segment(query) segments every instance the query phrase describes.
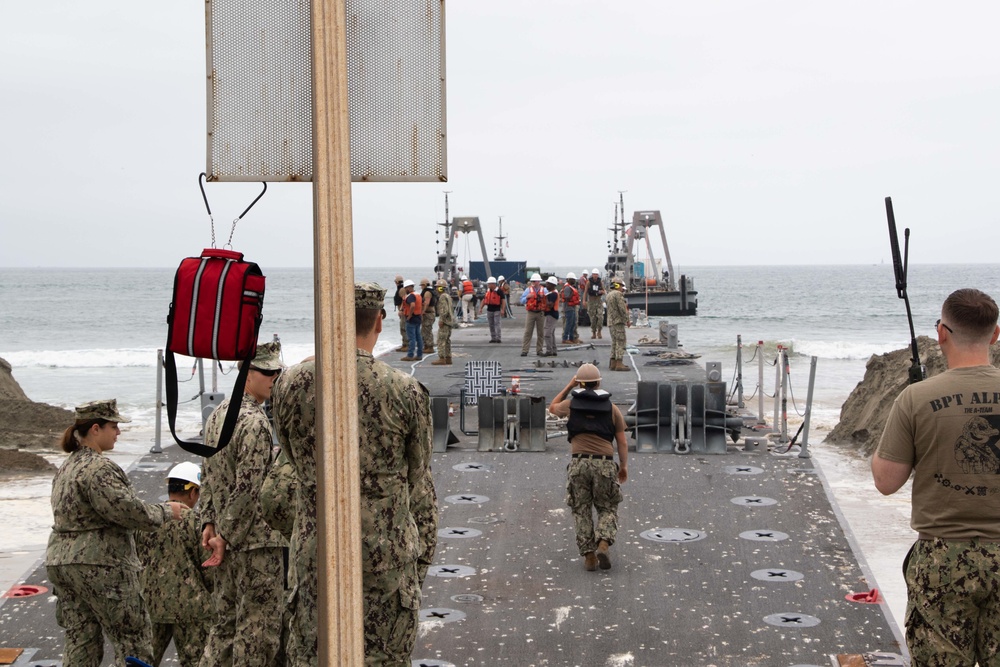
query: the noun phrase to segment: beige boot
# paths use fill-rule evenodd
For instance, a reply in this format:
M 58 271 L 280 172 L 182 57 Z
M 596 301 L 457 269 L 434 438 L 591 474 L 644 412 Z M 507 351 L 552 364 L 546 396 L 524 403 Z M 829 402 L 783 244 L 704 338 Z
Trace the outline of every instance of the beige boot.
M 598 564 L 598 559 L 594 552 L 589 552 L 584 555 L 584 569 L 587 571 L 596 571 Z
M 601 540 L 595 554 L 599 565 L 600 569 L 607 570 L 611 568 L 611 564 L 609 550 L 610 545 L 604 540 Z
M 444 357 L 439 357 L 438 359 L 432 362 L 431 361 L 431 365 L 448 365 L 450 364 L 450 360 L 448 358 Z

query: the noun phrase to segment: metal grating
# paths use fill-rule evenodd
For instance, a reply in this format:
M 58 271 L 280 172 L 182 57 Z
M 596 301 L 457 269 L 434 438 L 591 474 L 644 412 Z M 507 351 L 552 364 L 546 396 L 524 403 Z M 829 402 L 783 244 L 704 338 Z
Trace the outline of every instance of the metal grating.
M 307 181 L 312 179 L 311 2 L 275 3 L 263 0 L 207 0 L 207 84 L 208 124 L 207 173 L 211 181 Z M 352 181 L 446 181 L 444 0 L 416 3 L 393 0 L 346 0 L 346 36 Z

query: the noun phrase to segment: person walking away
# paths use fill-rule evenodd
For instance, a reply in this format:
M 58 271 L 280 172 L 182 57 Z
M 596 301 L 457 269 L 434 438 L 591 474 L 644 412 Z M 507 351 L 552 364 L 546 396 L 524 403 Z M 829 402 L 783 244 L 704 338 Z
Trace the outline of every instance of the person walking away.
M 580 342 L 577 332 L 578 313 L 580 302 L 580 298 L 579 291 L 576 286 L 576 275 L 571 272 L 566 275 L 566 281 L 561 292 L 561 302 L 563 303 L 564 321 L 562 339 L 562 344 L 574 344 Z
M 438 332 L 437 349 L 439 358 L 431 363 L 431 365 L 452 365 L 451 348 L 451 334 L 456 322 L 453 303 L 448 292 L 448 286 L 446 280 L 438 280 L 437 287 L 437 302 L 436 307 L 438 319 Z
M 628 307 L 623 294 L 623 284 L 619 279 L 614 279 L 611 291 L 606 298 L 608 325 L 610 330 L 612 343 L 611 348 L 611 357 L 609 369 L 613 371 L 627 371 L 631 368 L 623 363 L 626 343 L 625 329 L 629 324 L 629 314 Z
M 406 321 L 408 337 L 410 341 L 407 354 L 401 361 L 418 361 L 423 359 L 422 319 L 423 298 L 414 292 L 414 284 L 412 280 L 405 280 L 404 284 L 405 294 L 403 302 L 403 316 Z
M 1000 370 L 992 366 L 990 349 L 1000 335 L 997 303 L 981 290 L 965 288 L 951 293 L 944 301 L 936 327 L 938 340 L 949 370 L 903 389 L 895 400 L 871 463 L 874 485 L 884 496 L 897 492 L 913 474 L 911 497 L 911 526 L 919 536 L 902 563 L 907 587 L 906 642 L 914 665 L 1000 665 L 1000 513 L 1000 457 L 996 454 L 1000 431 Z
M 589 281 L 586 286 L 587 294 L 587 306 L 591 329 L 591 339 L 601 339 L 604 320 L 604 312 L 602 298 L 605 294 L 605 290 L 602 283 L 598 269 L 595 268 L 590 275 Z
M 435 306 L 436 296 L 428 278 L 425 277 L 420 279 L 421 291 L 421 296 L 423 300 L 422 308 L 421 335 L 423 342 L 423 353 L 434 353 L 434 346 L 433 329 L 435 317 Z
M 497 277 L 497 289 L 500 294 L 502 302 L 501 313 L 502 318 L 512 318 L 512 310 L 510 304 L 510 286 L 503 275 Z
M 401 346 L 395 351 L 402 352 L 407 352 L 409 347 L 409 339 L 406 328 L 406 321 L 402 311 L 402 303 L 406 292 L 403 286 L 404 280 L 403 276 L 397 274 L 395 278 L 394 304 L 399 321 L 399 327 L 401 339 Z
M 559 297 L 558 278 L 551 276 L 545 281 L 548 287 L 544 303 L 544 312 L 545 316 L 544 327 L 544 331 L 545 351 L 543 356 L 557 357 L 555 337 L 555 331 L 557 324 L 559 313 Z
M 587 571 L 611 568 L 610 547 L 614 544 L 618 528 L 618 505 L 623 501 L 620 486 L 628 480 L 627 460 L 628 454 L 624 419 L 619 408 L 611 402 L 611 394 L 600 388 L 601 375 L 595 364 L 584 363 L 567 386 L 553 399 L 549 412 L 567 419 L 568 438 L 571 445 L 571 461 L 568 467 L 567 501 L 574 518 L 577 546 Z M 617 449 L 618 465 L 613 459 Z M 596 528 L 594 521 L 595 510 L 597 515 Z
M 540 274 L 535 273 L 530 278 L 529 285 L 521 295 L 521 304 L 525 306 L 527 311 L 525 327 L 522 342 L 521 357 L 527 356 L 533 333 L 536 340 L 536 356 L 543 356 L 543 344 L 545 317 L 545 305 L 546 289 L 542 287 Z
M 105 636 L 111 642 L 115 655 L 115 665 L 123 667 L 129 655 L 149 663 L 153 658 L 150 620 L 139 582 L 140 562 L 136 554 L 134 534 L 137 530 L 152 531 L 164 524 L 181 518 L 180 503 L 146 504 L 139 499 L 124 471 L 103 454 L 113 448 L 120 432 L 119 424 L 131 421 L 118 413 L 116 398 L 86 403 L 75 408 L 75 421 L 62 435 L 60 447 L 69 454 L 53 478 L 51 500 L 54 522 L 46 550 L 46 572 L 56 598 L 56 621 L 66 631 L 62 663 L 68 667 L 98 665 L 102 663 Z
M 136 535 L 136 547 L 142 566 L 140 582 L 152 623 L 152 667 L 159 665 L 170 642 L 174 642 L 178 661 L 182 667 L 197 667 L 202 657 L 213 618 L 212 581 L 209 572 L 201 566 L 204 559 L 201 543 L 202 522 L 200 512 L 193 510 L 200 496 L 200 466 L 191 462 L 182 462 L 172 467 L 167 476 L 168 500 L 182 505 L 180 520 L 163 524 L 155 532 L 141 532 Z
M 497 286 L 497 280 L 492 276 L 487 279 L 487 290 L 479 307 L 477 315 L 481 315 L 484 306 L 487 311 L 487 316 L 490 333 L 490 343 L 501 343 L 502 332 L 500 320 L 502 313 L 503 300 Z
M 202 661 L 202 667 L 231 666 L 270 667 L 282 650 L 280 643 L 285 605 L 283 549 L 286 545 L 284 538 L 264 521 L 260 500 L 261 487 L 272 464 L 272 428 L 262 405 L 271 395 L 273 383 L 282 370 L 280 341 L 257 345 L 255 357 L 251 360 L 236 426 L 229 445 L 204 461 L 202 494 L 203 518 L 202 546 L 214 552 L 205 565 L 216 566 L 214 598 L 216 614 Z M 226 399 L 212 412 L 205 425 L 205 444 L 215 447 L 219 442 L 229 403 Z
M 473 316 L 473 306 L 474 286 L 472 282 L 464 273 L 460 278 L 461 282 L 461 293 L 462 315 L 463 323 L 472 323 L 474 319 Z

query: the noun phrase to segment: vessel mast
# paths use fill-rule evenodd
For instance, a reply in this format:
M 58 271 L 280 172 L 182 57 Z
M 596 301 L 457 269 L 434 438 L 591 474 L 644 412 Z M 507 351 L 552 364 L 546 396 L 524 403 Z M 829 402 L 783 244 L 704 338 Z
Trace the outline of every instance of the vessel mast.
M 499 216 L 499 235 L 493 238 L 498 239 L 498 248 L 495 254 L 495 261 L 505 261 L 505 258 L 503 248 L 503 242 L 507 237 L 503 235 L 502 230 L 502 216 Z

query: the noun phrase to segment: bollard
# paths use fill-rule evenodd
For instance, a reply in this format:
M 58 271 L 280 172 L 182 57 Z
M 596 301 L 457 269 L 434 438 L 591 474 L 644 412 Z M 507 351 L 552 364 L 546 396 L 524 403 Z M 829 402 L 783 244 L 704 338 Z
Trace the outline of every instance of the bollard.
M 163 452 L 161 445 L 161 415 L 163 403 L 162 401 L 163 373 L 163 349 L 157 349 L 157 379 L 156 400 L 155 423 L 154 445 L 149 452 L 153 454 L 158 454 Z

